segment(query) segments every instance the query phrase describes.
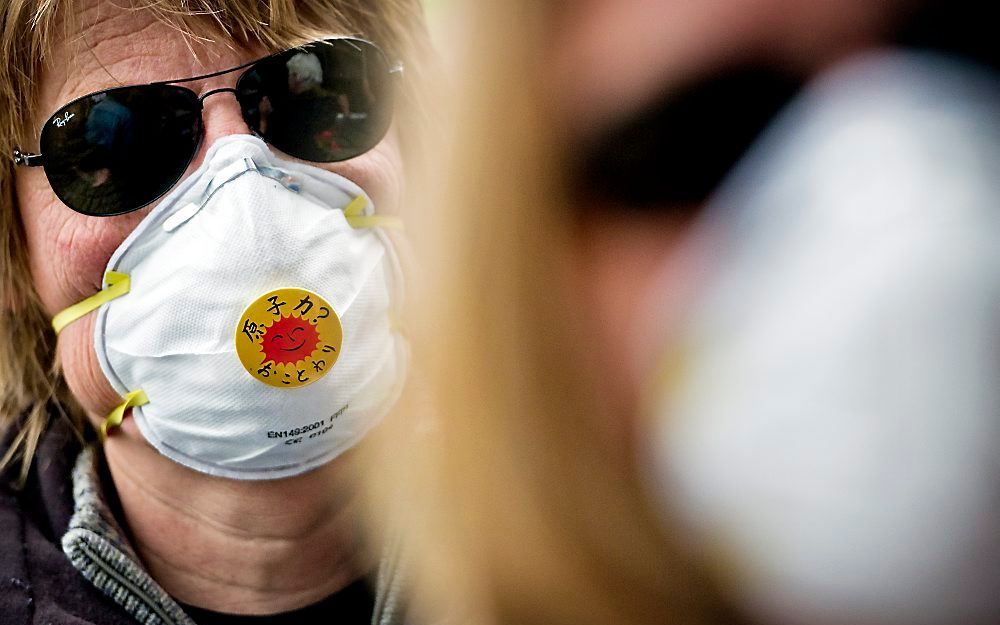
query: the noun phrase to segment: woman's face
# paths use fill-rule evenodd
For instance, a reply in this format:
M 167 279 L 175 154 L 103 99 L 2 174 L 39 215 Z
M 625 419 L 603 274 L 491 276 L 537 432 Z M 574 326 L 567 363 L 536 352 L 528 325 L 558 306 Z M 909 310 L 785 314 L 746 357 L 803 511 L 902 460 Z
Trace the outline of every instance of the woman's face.
M 174 28 L 157 20 L 152 11 L 127 9 L 107 0 L 84 0 L 75 4 L 78 33 L 67 35 L 57 47 L 41 79 L 39 96 L 34 108 L 36 129 L 63 105 L 85 94 L 111 87 L 202 75 L 249 62 L 266 55 L 264 48 L 231 49 L 224 43 L 202 43 L 186 37 Z M 15 188 L 27 242 L 31 275 L 44 308 L 50 316 L 100 290 L 108 258 L 153 207 L 114 217 L 89 217 L 69 209 L 55 195 L 40 168 L 18 168 Z M 94 314 L 68 325 L 59 336 L 58 355 L 71 391 L 94 421 L 106 415 L 120 400 L 100 370 L 92 342 Z M 397 204 L 401 181 L 398 151 L 391 132 L 376 148 L 349 161 L 321 166 L 345 176 L 364 188 L 383 212 L 392 212 Z M 203 115 L 205 137 L 189 171 L 199 167 L 208 148 L 222 136 L 250 133 L 232 93 L 221 93 L 205 99 Z M 234 73 L 186 85 L 198 93 L 233 86 L 241 73 Z
M 551 15 L 549 59 L 542 80 L 550 88 L 557 118 L 565 130 L 567 152 L 577 155 L 592 141 L 612 134 L 653 101 L 724 69 L 742 64 L 771 67 L 806 77 L 844 55 L 874 43 L 903 0 L 883 3 L 846 0 L 584 0 L 559 4 Z M 696 293 L 700 273 L 711 247 L 689 240 L 687 224 L 699 206 L 646 206 L 640 210 L 619 199 L 577 193 L 573 213 L 581 216 L 576 259 L 578 308 L 590 313 L 590 334 L 611 365 L 601 370 L 602 395 L 611 401 L 616 415 L 635 415 L 641 384 L 662 354 L 662 347 Z M 614 420 L 623 442 L 632 439 L 628 418 Z M 672 174 L 662 171 L 664 182 Z

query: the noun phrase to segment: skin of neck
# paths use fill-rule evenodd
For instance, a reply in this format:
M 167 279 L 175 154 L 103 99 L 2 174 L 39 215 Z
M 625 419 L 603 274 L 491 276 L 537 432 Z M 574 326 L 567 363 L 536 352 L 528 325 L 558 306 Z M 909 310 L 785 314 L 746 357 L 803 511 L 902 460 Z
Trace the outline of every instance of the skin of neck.
M 276 614 L 305 607 L 342 589 L 374 568 L 364 549 L 359 519 L 362 506 L 357 478 L 357 454 L 350 451 L 317 469 L 298 476 L 278 480 L 248 481 L 226 479 L 196 472 L 165 457 L 146 442 L 131 419 L 126 419 L 121 429 L 113 433 L 105 444 L 105 455 L 133 546 L 150 574 L 176 601 L 219 612 L 250 615 Z

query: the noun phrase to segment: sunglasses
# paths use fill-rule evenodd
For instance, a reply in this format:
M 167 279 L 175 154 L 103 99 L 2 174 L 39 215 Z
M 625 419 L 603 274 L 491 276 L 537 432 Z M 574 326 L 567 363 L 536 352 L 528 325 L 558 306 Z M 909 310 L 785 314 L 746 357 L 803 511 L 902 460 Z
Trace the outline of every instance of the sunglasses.
M 779 113 L 801 89 L 804 79 L 792 73 L 767 66 L 749 65 L 724 68 L 668 92 L 610 127 L 576 150 L 570 164 L 572 168 L 571 188 L 576 197 L 600 200 L 593 206 L 605 206 L 605 200 L 640 213 L 656 213 L 694 209 L 709 197 Z
M 62 107 L 45 124 L 40 135 L 40 154 L 14 153 L 15 165 L 31 167 L 42 166 L 54 193 L 71 209 L 90 216 L 113 216 L 137 210 L 164 196 L 181 178 L 198 151 L 204 135 L 202 112 L 205 99 L 216 94 L 233 92 L 241 108 L 243 118 L 253 133 L 274 147 L 296 159 L 324 163 L 343 161 L 367 152 L 382 140 L 392 120 L 394 78 L 402 73 L 402 64 L 390 65 L 382 51 L 371 42 L 350 38 L 336 38 L 281 52 L 245 65 L 196 77 L 108 89 L 83 96 Z M 234 88 L 214 89 L 200 96 L 183 84 L 244 70 Z

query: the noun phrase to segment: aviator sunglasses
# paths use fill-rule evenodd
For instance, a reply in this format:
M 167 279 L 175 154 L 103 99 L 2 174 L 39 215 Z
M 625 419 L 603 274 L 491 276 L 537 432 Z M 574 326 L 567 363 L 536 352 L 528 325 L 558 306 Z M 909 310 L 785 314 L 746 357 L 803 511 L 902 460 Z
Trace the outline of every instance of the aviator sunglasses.
M 335 38 L 288 50 L 234 68 L 195 77 L 108 89 L 83 96 L 60 108 L 45 124 L 40 135 L 40 154 L 14 153 L 15 165 L 31 167 L 42 166 L 53 191 L 69 208 L 90 216 L 113 216 L 137 210 L 161 198 L 180 180 L 198 151 L 204 135 L 202 110 L 205 99 L 215 94 L 234 93 L 247 126 L 261 139 L 288 155 L 307 161 L 329 163 L 350 159 L 371 150 L 384 136 L 392 120 L 394 76 L 402 73 L 402 64 L 390 65 L 382 51 L 371 42 L 350 38 Z M 182 85 L 246 69 L 233 88 L 217 88 L 201 95 Z

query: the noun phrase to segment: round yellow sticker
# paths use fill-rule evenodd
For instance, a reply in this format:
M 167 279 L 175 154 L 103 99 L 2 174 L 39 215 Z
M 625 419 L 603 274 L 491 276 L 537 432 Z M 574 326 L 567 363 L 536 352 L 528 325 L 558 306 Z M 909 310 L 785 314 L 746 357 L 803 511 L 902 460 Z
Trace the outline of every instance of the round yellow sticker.
M 305 386 L 321 378 L 331 370 L 339 356 L 343 338 L 342 324 L 329 302 L 316 294 L 300 288 L 283 288 L 266 293 L 250 304 L 240 317 L 235 334 L 236 350 L 242 365 L 250 375 L 261 382 L 277 388 L 296 388 Z

